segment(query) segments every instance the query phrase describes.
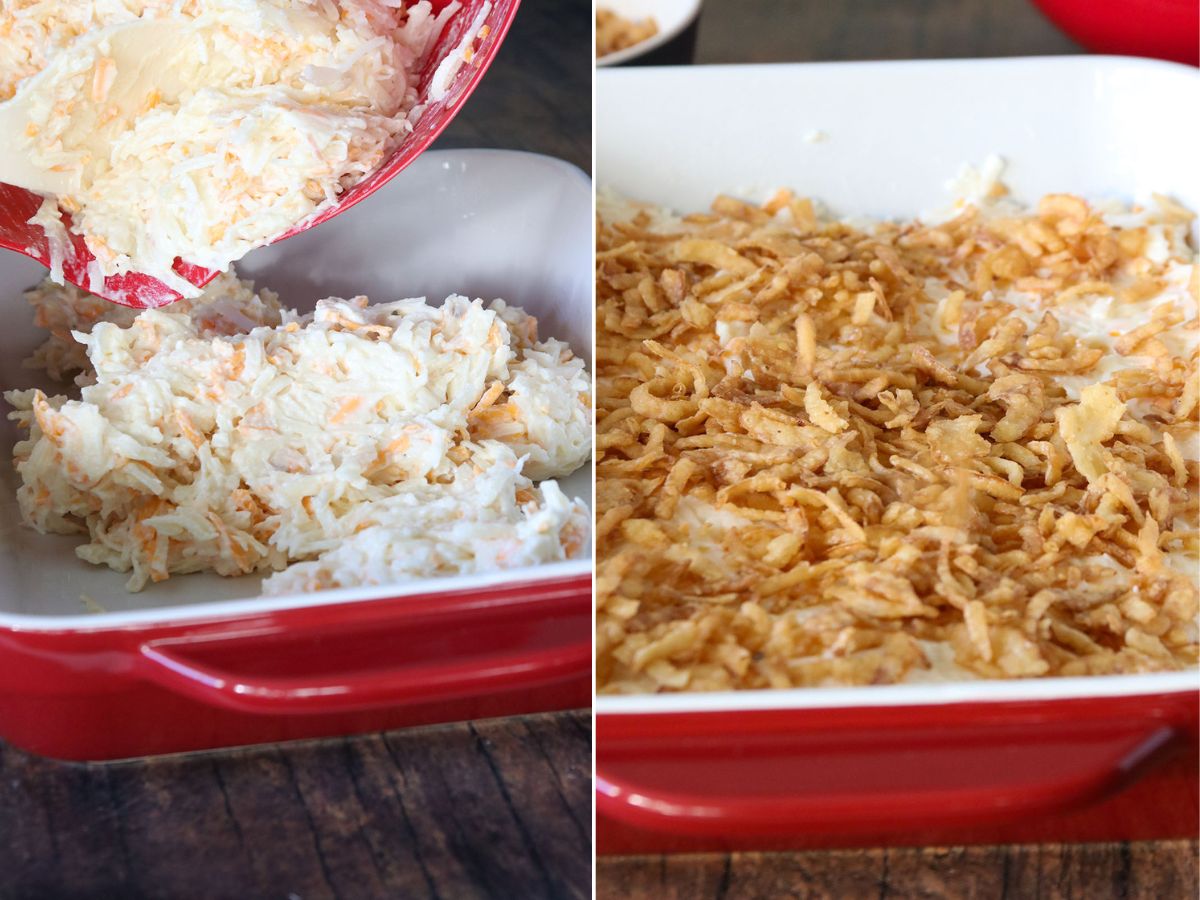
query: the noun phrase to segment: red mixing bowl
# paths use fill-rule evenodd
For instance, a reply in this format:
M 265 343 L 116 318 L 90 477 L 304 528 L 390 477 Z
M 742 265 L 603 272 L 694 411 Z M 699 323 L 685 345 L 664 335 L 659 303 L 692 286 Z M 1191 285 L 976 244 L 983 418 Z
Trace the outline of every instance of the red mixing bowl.
M 1060 28 L 1088 49 L 1097 53 L 1151 57 L 1200 66 L 1200 4 L 1195 0 L 1034 0 L 1035 4 Z
M 461 108 L 493 60 L 517 10 L 520 0 L 460 0 L 460 8 L 447 24 L 418 75 L 418 103 L 427 104 L 413 132 L 404 139 L 382 166 L 342 194 L 335 203 L 276 238 L 281 240 L 318 225 L 368 197 L 407 166 L 437 138 Z M 49 265 L 49 248 L 43 229 L 26 221 L 38 210 L 42 197 L 12 185 L 0 184 L 0 248 L 11 249 Z M 174 302 L 180 296 L 158 280 L 137 272 L 107 277 L 99 293 L 107 299 L 135 308 L 155 308 Z M 457 48 L 479 15 L 483 14 L 483 28 L 477 34 L 470 61 L 459 69 L 446 95 L 435 102 L 429 99 L 433 76 L 439 64 Z M 72 248 L 63 264 L 66 281 L 82 286 L 88 286 L 87 265 L 93 258 L 80 235 L 71 232 L 70 237 Z M 177 259 L 174 270 L 197 287 L 205 285 L 218 273 Z M 434 11 L 441 11 L 451 0 L 431 0 Z

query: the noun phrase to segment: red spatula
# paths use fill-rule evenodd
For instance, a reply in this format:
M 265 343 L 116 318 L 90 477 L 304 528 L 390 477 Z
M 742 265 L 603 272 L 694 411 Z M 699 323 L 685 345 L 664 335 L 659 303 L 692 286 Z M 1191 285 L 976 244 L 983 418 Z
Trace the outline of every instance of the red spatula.
M 369 196 L 406 167 L 437 138 L 459 111 L 493 60 L 511 24 L 521 0 L 460 0 L 458 9 L 446 25 L 418 75 L 418 104 L 425 104 L 413 130 L 393 152 L 385 164 L 338 197 L 337 201 L 275 239 L 279 241 L 318 225 Z M 41 226 L 26 224 L 41 206 L 42 197 L 26 190 L 0 183 L 0 246 L 26 255 L 50 266 L 50 252 L 46 236 Z M 135 272 L 105 278 L 100 295 L 111 301 L 135 308 L 156 308 L 176 301 L 180 295 L 158 280 Z M 443 98 L 431 100 L 434 76 L 442 62 L 456 52 L 485 7 L 487 13 L 470 46 L 469 59 L 460 66 Z M 64 279 L 90 291 L 86 267 L 92 259 L 81 236 L 70 233 L 71 248 L 63 260 Z M 174 270 L 191 283 L 201 288 L 215 277 L 217 272 L 176 260 Z M 435 13 L 447 6 L 453 0 L 431 0 Z M 69 215 L 62 218 L 69 228 Z

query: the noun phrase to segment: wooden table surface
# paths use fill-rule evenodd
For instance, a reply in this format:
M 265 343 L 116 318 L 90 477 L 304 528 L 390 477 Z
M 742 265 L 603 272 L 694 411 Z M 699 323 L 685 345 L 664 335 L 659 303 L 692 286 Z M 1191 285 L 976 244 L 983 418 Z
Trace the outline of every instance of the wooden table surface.
M 0 898 L 231 898 L 303 898 L 587 898 L 590 891 L 590 713 L 582 711 L 440 726 L 387 733 L 101 765 L 64 765 L 0 746 Z
M 467 105 L 435 143 L 435 148 L 495 148 L 531 151 L 561 158 L 591 172 L 591 62 L 592 48 L 590 3 L 583 0 L 524 0 L 508 36 L 489 72 L 477 87 Z
M 599 859 L 597 867 L 597 900 L 746 900 L 894 898 L 1039 898 L 1194 900 L 1199 891 L 1196 841 L 1129 844 L 902 849 L 783 854 L 747 854 Z M 719 63 L 975 57 L 1080 53 L 1083 49 L 1052 27 L 1027 0 L 711 0 L 705 0 L 697 38 L 696 63 Z
M 91 898 L 102 900 L 229 898 L 233 900 L 346 898 L 585 898 L 591 893 L 590 713 L 571 712 L 105 765 L 68 765 L 37 758 L 0 744 L 0 899 Z M 551 154 L 590 170 L 590 5 L 580 0 L 526 0 L 491 71 L 436 146 L 512 148 Z
M 1195 842 L 1181 842 L 875 850 L 763 854 L 750 853 L 599 860 L 596 900 L 833 900 L 914 900 L 918 898 L 959 898 L 1012 900 L 1195 900 Z

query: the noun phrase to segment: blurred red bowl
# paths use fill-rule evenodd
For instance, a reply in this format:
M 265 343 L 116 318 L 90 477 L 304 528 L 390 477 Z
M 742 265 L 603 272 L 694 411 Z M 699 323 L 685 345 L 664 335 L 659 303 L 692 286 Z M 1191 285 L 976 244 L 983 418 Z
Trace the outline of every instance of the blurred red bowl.
M 1089 50 L 1098 53 L 1150 57 L 1200 66 L 1200 2 L 1196 0 L 1033 0 L 1043 13 L 1061 29 Z

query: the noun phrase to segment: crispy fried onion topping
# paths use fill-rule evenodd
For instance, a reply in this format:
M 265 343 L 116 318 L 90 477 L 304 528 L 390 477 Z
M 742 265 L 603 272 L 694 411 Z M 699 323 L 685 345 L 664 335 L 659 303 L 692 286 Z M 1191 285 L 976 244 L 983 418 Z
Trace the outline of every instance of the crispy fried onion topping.
M 606 693 L 888 683 L 925 678 L 1062 676 L 1179 669 L 1197 662 L 1197 354 L 1180 348 L 1198 327 L 1194 251 L 1178 242 L 1168 257 L 1149 248 L 1184 217 L 1172 203 L 1118 228 L 1078 197 L 1047 196 L 1035 212 L 1000 213 L 968 206 L 944 224 L 884 223 L 865 229 L 817 220 L 810 202 L 783 191 L 761 207 L 719 196 L 708 213 L 676 220 L 639 206 L 600 216 L 597 255 L 597 348 L 598 686 Z M 1114 333 L 1081 325 L 1097 306 L 1146 324 Z M 1161 302 L 1179 272 L 1185 276 L 1173 302 Z

